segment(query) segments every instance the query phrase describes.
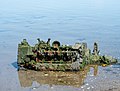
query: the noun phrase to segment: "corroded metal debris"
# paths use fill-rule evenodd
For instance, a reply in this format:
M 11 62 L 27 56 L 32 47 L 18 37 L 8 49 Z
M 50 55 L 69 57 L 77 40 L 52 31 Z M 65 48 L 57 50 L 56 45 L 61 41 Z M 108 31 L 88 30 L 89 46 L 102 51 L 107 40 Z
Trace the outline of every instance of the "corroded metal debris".
M 30 46 L 26 40 L 27 39 L 23 39 L 23 41 L 19 44 L 18 45 L 18 59 L 17 61 L 19 68 L 23 68 L 23 67 L 27 69 L 38 70 L 45 70 L 62 71 L 78 71 L 82 69 L 87 65 L 89 64 L 106 65 L 107 65 L 118 62 L 116 61 L 118 60 L 110 56 L 103 55 L 99 55 L 99 51 L 100 52 L 98 48 L 98 45 L 95 41 L 94 45 L 93 52 L 88 48 L 87 47 L 87 43 L 76 43 L 73 45 L 61 45 L 59 41 L 54 41 L 51 46 L 50 41 L 50 37 L 47 42 L 43 41 L 38 38 L 38 43 L 33 46 Z

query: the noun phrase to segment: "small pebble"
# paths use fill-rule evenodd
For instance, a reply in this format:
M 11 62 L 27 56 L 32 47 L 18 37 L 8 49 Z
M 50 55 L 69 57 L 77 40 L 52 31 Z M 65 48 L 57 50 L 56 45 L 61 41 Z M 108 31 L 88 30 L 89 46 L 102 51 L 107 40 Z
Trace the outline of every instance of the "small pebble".
M 84 88 L 82 85 L 81 88 Z
M 52 89 L 53 89 L 53 87 L 49 87 Z
M 88 83 L 85 85 L 90 85 Z
M 90 89 L 90 87 L 86 88 L 89 89 Z
M 48 76 L 48 74 L 45 74 L 45 76 Z
M 93 76 L 95 75 L 91 75 L 89 76 Z
M 35 87 L 31 88 L 34 90 L 37 88 Z

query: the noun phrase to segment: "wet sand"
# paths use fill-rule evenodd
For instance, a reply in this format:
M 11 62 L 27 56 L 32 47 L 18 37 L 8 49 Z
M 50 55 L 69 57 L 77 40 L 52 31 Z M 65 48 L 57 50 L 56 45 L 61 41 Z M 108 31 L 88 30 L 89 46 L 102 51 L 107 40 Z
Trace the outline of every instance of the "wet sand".
M 107 67 L 101 67 L 97 68 L 99 69 L 98 73 L 96 77 L 93 77 L 93 75 L 89 74 L 87 79 L 86 80 L 86 85 L 82 86 L 84 87 L 84 86 L 88 88 L 86 89 L 90 88 L 91 90 L 88 91 L 119 91 L 120 89 L 120 71 L 119 73 L 120 69 L 118 68 L 114 68 L 112 64 L 111 66 Z
M 31 45 L 34 45 L 37 41 L 38 37 L 44 40 L 47 40 L 47 38 L 51 38 L 53 40 L 59 40 L 63 44 L 68 44 L 72 45 L 76 42 L 88 42 L 88 47 L 92 50 L 94 41 L 98 42 L 100 46 L 99 47 L 101 55 L 107 54 L 119 59 L 120 59 L 120 23 L 120 1 L 104 0 L 99 1 L 93 0 L 91 1 L 87 0 L 81 1 L 83 0 L 64 0 L 60 1 L 52 0 L 46 0 L 42 1 L 38 0 L 21 0 L 23 1 L 15 0 L 5 0 L 0 2 L 0 91 L 57 91 L 120 91 L 120 64 L 116 65 L 110 66 L 104 68 L 102 67 L 98 67 L 98 72 L 96 76 L 94 76 L 92 67 L 85 77 L 83 84 L 78 82 L 81 87 L 77 87 L 63 84 L 53 84 L 52 86 L 48 83 L 43 84 L 38 82 L 35 78 L 39 77 L 35 71 L 37 77 L 33 77 L 28 79 L 29 80 L 33 79 L 32 85 L 24 86 L 21 85 L 21 81 L 19 77 L 19 73 L 17 70 L 17 64 L 16 66 L 17 58 L 17 45 L 21 42 L 23 38 L 26 38 Z M 24 83 L 27 83 L 27 81 L 23 80 Z M 64 81 L 58 80 L 62 82 Z M 77 80 L 78 78 L 74 79 Z M 24 71 L 23 74 L 24 76 Z M 48 79 L 50 78 L 45 78 Z

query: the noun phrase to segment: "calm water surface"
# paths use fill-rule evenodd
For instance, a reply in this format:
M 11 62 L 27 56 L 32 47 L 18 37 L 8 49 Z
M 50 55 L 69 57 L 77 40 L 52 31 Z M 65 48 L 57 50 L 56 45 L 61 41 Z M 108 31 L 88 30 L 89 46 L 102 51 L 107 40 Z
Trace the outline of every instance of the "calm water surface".
M 49 36 L 54 42 L 54 40 L 58 40 L 64 44 L 73 44 L 76 42 L 86 42 L 88 43 L 88 47 L 92 49 L 93 48 L 93 44 L 96 40 L 98 42 L 100 46 L 99 47 L 103 56 L 105 54 L 113 56 L 119 59 L 120 57 L 120 5 L 120 1 L 118 0 L 58 0 L 5 0 L 1 0 L 0 3 L 0 91 L 35 91 L 39 90 L 46 91 L 61 91 L 65 90 L 70 91 L 78 91 L 76 90 L 84 91 L 84 88 L 89 91 L 99 91 L 103 88 L 99 86 L 97 87 L 99 88 L 95 88 L 94 84 L 95 82 L 96 86 L 108 81 L 110 84 L 110 81 L 114 82 L 115 81 L 120 81 L 120 64 L 111 66 L 105 68 L 99 67 L 97 77 L 91 77 L 90 73 L 88 73 L 88 76 L 84 82 L 83 87 L 76 88 L 76 87 L 69 86 L 63 85 L 64 86 L 58 85 L 54 85 L 51 90 L 51 85 L 44 85 L 38 84 L 36 80 L 33 81 L 33 86 L 34 84 L 40 85 L 39 88 L 35 89 L 31 89 L 31 86 L 26 87 L 22 87 L 20 83 L 19 74 L 17 71 L 17 67 L 15 63 L 17 60 L 17 46 L 23 38 L 26 38 L 31 45 L 34 45 L 37 41 L 38 37 L 46 41 Z M 115 86 L 120 85 L 119 82 L 117 82 L 107 86 L 108 88 L 114 85 Z M 103 79 L 103 82 L 99 83 L 97 82 L 101 80 L 102 81 Z M 93 80 L 91 82 L 91 79 L 95 79 Z M 115 87 L 113 88 L 117 91 Z M 98 90 L 93 90 L 93 89 L 97 89 Z M 108 90 L 110 89 L 105 88 Z

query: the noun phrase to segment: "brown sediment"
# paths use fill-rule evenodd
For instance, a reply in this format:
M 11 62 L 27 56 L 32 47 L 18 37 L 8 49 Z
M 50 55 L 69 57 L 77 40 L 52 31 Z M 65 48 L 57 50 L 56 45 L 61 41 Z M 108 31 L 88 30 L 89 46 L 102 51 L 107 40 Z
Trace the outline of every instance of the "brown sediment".
M 19 79 L 22 87 L 24 87 L 31 86 L 33 81 L 36 81 L 41 84 L 47 84 L 51 85 L 49 84 L 58 85 L 63 85 L 68 86 L 81 87 L 79 86 L 83 85 L 84 81 L 87 76 L 87 74 L 90 70 L 90 67 L 93 67 L 95 71 L 94 72 L 95 76 L 96 75 L 97 65 L 90 65 L 86 67 L 85 68 L 84 70 L 75 72 L 76 71 L 72 72 L 67 71 L 69 72 L 55 71 L 34 71 L 30 70 L 24 71 L 22 70 L 18 71 Z
M 82 90 L 87 91 L 87 90 L 94 91 L 119 91 L 120 89 L 120 87 L 117 85 L 120 85 L 120 79 L 116 79 L 120 77 L 114 78 L 117 76 L 110 74 L 112 73 L 105 73 L 107 72 L 103 69 L 106 69 L 106 67 L 102 67 L 102 69 L 97 65 L 89 65 L 85 67 L 84 70 L 77 72 L 79 71 L 75 72 L 71 72 L 55 71 L 37 71 L 29 70 L 25 71 L 21 70 L 18 72 L 19 80 L 22 88 L 23 87 L 31 87 L 33 82 L 34 81 L 35 81 L 42 85 L 49 85 L 49 86 L 53 85 L 57 87 L 58 86 L 69 86 L 73 87 L 78 88 L 82 91 Z M 90 76 L 91 71 L 91 67 L 92 69 L 93 67 L 92 76 Z M 115 77 L 111 79 L 111 76 Z

